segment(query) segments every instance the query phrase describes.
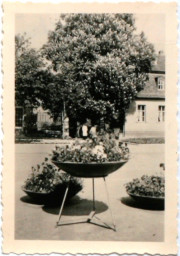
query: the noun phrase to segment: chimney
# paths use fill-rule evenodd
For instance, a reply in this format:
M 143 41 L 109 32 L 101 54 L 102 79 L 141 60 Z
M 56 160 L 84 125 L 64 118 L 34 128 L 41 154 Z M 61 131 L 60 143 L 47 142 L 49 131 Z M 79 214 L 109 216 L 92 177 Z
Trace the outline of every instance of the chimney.
M 161 50 L 160 52 L 159 50 L 159 56 L 163 56 L 164 54 L 165 53 Z

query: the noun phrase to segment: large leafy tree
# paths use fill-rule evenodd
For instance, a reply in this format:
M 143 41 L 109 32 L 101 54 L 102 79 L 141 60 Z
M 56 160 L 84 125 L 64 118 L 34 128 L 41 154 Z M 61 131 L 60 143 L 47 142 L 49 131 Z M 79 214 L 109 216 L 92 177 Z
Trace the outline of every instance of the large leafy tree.
M 61 109 L 64 101 L 68 116 L 80 121 L 85 117 L 97 120 L 102 117 L 109 122 L 115 121 L 119 125 L 123 124 L 126 110 L 129 106 L 130 102 L 134 99 L 139 91 L 143 89 L 148 78 L 147 74 L 151 66 L 151 62 L 154 58 L 154 50 L 152 45 L 147 42 L 143 32 L 139 35 L 135 34 L 135 21 L 132 14 L 62 14 L 56 25 L 55 30 L 50 32 L 47 44 L 43 46 L 42 51 L 44 57 L 52 63 L 52 68 L 56 73 L 56 79 L 50 84 L 49 82 L 48 88 L 51 93 L 45 103 L 54 115 Z
M 46 85 L 52 81 L 52 75 L 45 67 L 39 52 L 29 46 L 31 45 L 30 40 L 25 34 L 21 35 L 19 34 L 15 36 L 15 95 L 16 105 L 27 107 L 26 106 L 36 107 L 40 105 L 45 96 L 48 92 L 46 89 Z

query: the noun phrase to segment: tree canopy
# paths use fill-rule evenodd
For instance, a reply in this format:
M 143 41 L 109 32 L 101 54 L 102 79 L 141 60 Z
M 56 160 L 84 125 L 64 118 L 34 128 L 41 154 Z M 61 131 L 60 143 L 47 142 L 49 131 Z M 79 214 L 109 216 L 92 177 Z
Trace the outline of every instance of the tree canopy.
M 15 36 L 15 96 L 16 104 L 22 106 L 28 106 L 37 107 L 46 94 L 46 84 L 52 81 L 51 75 L 45 68 L 41 57 L 39 52 L 29 46 L 31 45 L 30 40 L 25 34 L 23 35 L 19 34 Z
M 44 57 L 52 63 L 53 70 L 57 73 L 55 82 L 49 88 L 51 92 L 48 107 L 55 115 L 63 101 L 65 101 L 67 112 L 69 116 L 80 120 L 84 118 L 98 119 L 102 117 L 109 121 L 115 120 L 119 123 L 124 122 L 124 114 L 130 103 L 136 96 L 139 91 L 143 89 L 148 78 L 147 74 L 151 67 L 151 63 L 154 59 L 154 50 L 152 45 L 148 43 L 143 33 L 139 35 L 135 34 L 135 21 L 133 15 L 129 14 L 62 14 L 56 25 L 55 30 L 49 33 L 48 42 L 43 46 L 42 51 Z
M 136 96 L 139 91 L 143 89 L 148 78 L 148 73 L 151 67 L 151 63 L 154 59 L 154 50 L 152 45 L 148 43 L 143 32 L 139 36 L 135 31 L 135 21 L 133 15 L 129 14 L 62 14 L 53 31 L 49 32 L 48 40 L 46 44 L 42 47 L 41 52 L 35 50 L 30 47 L 30 40 L 24 35 L 16 35 L 15 40 L 15 55 L 16 59 L 15 76 L 16 104 L 23 106 L 29 104 L 36 107 L 41 103 L 45 109 L 49 109 L 53 117 L 57 118 L 63 109 L 64 104 L 69 117 L 78 121 L 82 121 L 89 117 L 92 120 L 97 120 L 103 117 L 108 122 L 114 121 L 119 125 L 123 124 L 126 109 L 128 109 L 130 103 Z M 49 66 L 43 65 L 48 62 Z

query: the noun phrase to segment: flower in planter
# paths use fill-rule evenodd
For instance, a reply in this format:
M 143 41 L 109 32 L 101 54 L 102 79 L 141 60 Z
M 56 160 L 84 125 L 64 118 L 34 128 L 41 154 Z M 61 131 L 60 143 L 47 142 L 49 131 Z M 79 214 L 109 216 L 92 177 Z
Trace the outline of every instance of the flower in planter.
M 140 178 L 142 179 L 135 178 L 137 179 L 133 179 L 133 181 L 126 184 L 125 185 L 127 193 L 130 194 L 128 193 L 138 196 L 146 196 L 160 198 L 164 198 L 165 196 L 165 180 L 164 176 L 158 176 L 154 175 L 150 176 L 146 175 L 144 175 Z
M 56 147 L 56 148 L 53 152 L 52 159 L 53 161 L 68 162 L 79 162 L 83 163 L 94 162 L 107 162 L 124 160 L 128 160 L 129 156 L 129 150 L 127 146 L 127 145 L 120 144 L 114 139 L 108 139 L 100 136 L 92 139 L 88 139 L 85 141 L 77 141 L 77 140 L 69 147 Z
M 65 188 L 66 187 L 68 183 L 70 178 L 69 174 L 65 173 L 49 162 L 48 163 L 48 158 L 45 158 L 45 161 L 39 165 L 35 166 L 37 167 L 32 167 L 32 172 L 29 178 L 27 178 L 24 185 L 24 189 L 28 191 L 44 193 L 49 193 L 53 192 L 58 189 L 57 188 L 61 187 Z M 70 190 L 74 189 L 79 192 L 82 188 L 82 180 L 79 178 L 71 177 L 70 184 Z

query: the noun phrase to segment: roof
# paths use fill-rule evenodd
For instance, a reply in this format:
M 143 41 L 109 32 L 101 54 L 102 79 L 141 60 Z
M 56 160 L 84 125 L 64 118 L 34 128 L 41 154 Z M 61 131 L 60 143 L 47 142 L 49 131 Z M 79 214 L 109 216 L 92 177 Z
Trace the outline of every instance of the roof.
M 137 98 L 152 99 L 165 99 L 165 90 L 159 90 L 157 86 L 157 78 L 159 77 L 163 77 L 164 80 L 165 78 L 165 56 L 164 56 L 161 51 L 157 57 L 156 61 L 152 67 L 151 71 L 149 74 L 149 80 L 147 81 L 145 86 L 143 90 L 138 93 Z
M 165 57 L 162 52 L 158 52 L 160 53 L 156 56 L 156 59 L 153 65 L 152 66 L 151 70 L 152 74 L 154 72 L 161 72 L 165 73 Z
M 159 90 L 157 86 L 156 78 L 159 77 L 163 77 L 164 80 L 165 76 L 166 75 L 158 74 L 151 74 L 150 72 L 149 76 L 149 80 L 147 81 L 145 86 L 143 90 L 138 93 L 137 98 L 151 98 L 149 99 L 155 98 L 164 99 L 165 97 L 165 90 Z

